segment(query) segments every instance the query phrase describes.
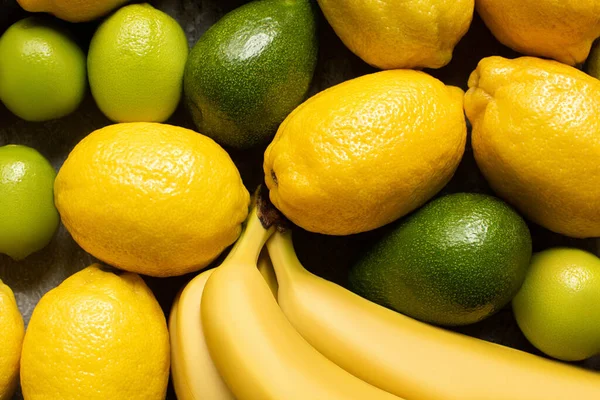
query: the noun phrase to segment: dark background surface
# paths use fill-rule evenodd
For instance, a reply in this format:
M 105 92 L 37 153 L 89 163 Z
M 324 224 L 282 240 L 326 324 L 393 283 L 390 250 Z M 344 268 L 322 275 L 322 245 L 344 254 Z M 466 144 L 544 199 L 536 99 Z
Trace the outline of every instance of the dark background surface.
M 21 311 L 27 323 L 33 309 L 42 295 L 69 276 L 96 261 L 76 244 L 62 226 L 47 248 L 18 263 L 0 253 L 0 278 L 14 290 Z M 34 147 L 50 160 L 57 171 L 72 148 L 87 134 L 110 123 L 97 108 L 89 94 L 77 112 L 63 119 L 42 123 L 29 123 L 15 117 L 0 104 L 0 146 L 12 143 Z M 335 237 L 312 234 L 296 228 L 295 242 L 300 259 L 308 269 L 328 279 L 345 284 L 347 270 L 359 254 L 385 231 L 385 227 L 377 231 L 346 237 Z M 475 17 L 471 30 L 457 47 L 452 63 L 443 69 L 428 72 L 449 84 L 466 88 L 468 78 L 481 58 L 492 55 L 518 56 L 495 40 L 479 18 Z M 311 94 L 351 78 L 376 71 L 346 49 L 322 16 L 320 30 L 321 45 L 320 56 Z M 205 30 L 225 13 L 246 2 L 241 0 L 159 0 L 149 2 L 174 17 L 181 23 L 192 47 Z M 527 341 L 516 325 L 509 307 L 481 323 L 457 329 L 467 334 L 539 354 Z M 492 193 L 478 170 L 468 144 L 467 152 L 453 180 L 440 194 L 459 192 Z M 594 239 L 580 240 L 563 237 L 530 223 L 535 251 L 560 245 L 578 247 L 600 255 L 600 240 Z M 238 166 L 247 187 L 251 192 L 262 180 L 262 156 L 264 147 L 248 152 L 229 151 Z M 162 279 L 146 278 L 167 315 L 174 295 L 194 274 L 181 277 Z M 12 23 L 26 15 L 13 0 L 0 0 L 0 34 Z M 85 50 L 98 23 L 68 24 Z M 184 109 L 180 107 L 168 123 L 195 129 Z M 578 365 L 600 371 L 600 355 Z M 170 387 L 167 399 L 176 399 Z M 14 399 L 23 399 L 18 392 Z

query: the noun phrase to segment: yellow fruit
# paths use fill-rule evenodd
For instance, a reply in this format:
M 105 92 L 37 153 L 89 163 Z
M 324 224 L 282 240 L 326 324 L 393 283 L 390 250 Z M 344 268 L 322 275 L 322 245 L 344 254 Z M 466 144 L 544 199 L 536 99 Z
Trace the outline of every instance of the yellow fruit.
M 588 55 L 594 40 L 600 36 L 600 3 L 596 0 L 579 0 L 575 1 L 555 0 L 476 0 L 476 9 L 488 27 L 499 41 L 519 52 L 529 55 L 552 58 L 567 64 L 572 65 L 584 62 Z
M 55 201 L 64 224 L 78 244 L 94 256 L 110 264 L 129 271 L 155 276 L 181 275 L 205 267 L 240 236 L 242 222 L 248 213 L 249 197 L 238 171 L 227 153 L 211 139 L 188 129 L 155 123 L 129 123 L 112 125 L 94 132 L 80 142 L 73 150 L 59 172 L 55 184 Z
M 262 200 L 259 195 L 256 205 L 251 211 L 241 237 L 221 265 L 215 269 L 207 282 L 202 296 L 201 317 L 206 343 L 215 366 L 237 400 L 403 400 L 365 382 L 345 371 L 317 351 L 297 332 L 279 307 L 271 289 L 257 268 L 257 261 L 262 248 L 275 229 L 269 220 L 270 213 L 263 214 Z M 203 397 L 212 400 L 216 397 Z
M 474 0 L 380 0 L 376 1 L 366 0 L 318 0 L 321 8 L 332 27 L 348 48 L 368 63 L 381 69 L 412 68 L 424 67 L 439 68 L 449 63 L 455 46 L 466 33 L 471 23 L 474 11 Z
M 469 80 L 470 89 L 465 96 L 465 110 L 473 126 L 472 144 L 477 163 L 493 189 L 533 221 L 553 231 L 575 237 L 600 237 L 600 127 L 598 112 L 600 105 L 600 81 L 574 68 L 557 62 L 528 57 L 510 60 L 499 57 L 489 57 L 481 61 Z
M 169 374 L 169 338 L 164 314 L 152 293 L 141 278 L 135 274 L 110 272 L 95 264 L 77 273 L 66 280 L 58 287 L 45 294 L 34 310 L 24 340 L 21 364 L 21 384 L 24 397 L 29 400 L 54 400 L 58 399 L 83 400 L 164 400 Z
M 129 0 L 17 0 L 20 5 L 26 10 L 32 12 L 47 12 L 52 14 L 61 19 L 72 22 L 82 22 L 94 20 L 106 14 L 112 10 L 127 2 Z
M 16 303 L 12 290 L 0 280 L 0 382 L 0 400 L 10 400 L 18 383 L 19 371 L 19 363 L 24 333 L 24 323 Z
M 600 398 L 600 374 L 514 349 L 447 330 L 418 321 L 371 302 L 335 284 L 309 273 L 297 259 L 289 234 L 276 234 L 266 243 L 280 283 L 278 298 L 280 306 L 290 322 L 306 340 L 325 356 L 354 375 L 389 392 L 411 400 L 590 400 Z
M 342 235 L 357 233 L 374 229 L 393 221 L 422 205 L 442 188 L 451 178 L 461 159 L 466 141 L 466 128 L 463 110 L 463 93 L 459 88 L 445 86 L 442 82 L 422 72 L 407 70 L 395 70 L 376 73 L 345 82 L 316 95 L 297 108 L 281 125 L 274 140 L 266 150 L 264 166 L 265 177 L 271 200 L 289 219 L 306 230 L 327 234 Z
M 171 370 L 174 388 L 179 400 L 234 400 L 233 395 L 221 377 L 212 360 L 206 343 L 201 316 L 201 307 L 203 294 L 206 283 L 216 269 L 209 269 L 199 274 L 186 285 L 174 300 L 169 317 L 169 327 L 171 343 Z M 258 269 L 269 286 L 273 295 L 277 298 L 278 282 L 273 267 L 265 248 L 259 258 L 257 265 Z
M 91 41 L 87 59 L 90 88 L 97 105 L 108 118 L 116 122 L 164 122 L 172 115 L 179 103 L 183 88 L 183 75 L 188 53 L 188 44 L 186 36 L 178 22 L 167 14 L 147 4 L 133 4 L 120 9 L 105 20 L 96 31 Z
M 201 306 L 203 294 L 206 283 L 216 269 L 210 269 L 201 273 L 189 282 L 175 298 L 169 317 L 169 325 L 171 344 L 171 369 L 174 389 L 178 400 L 200 400 L 204 399 L 217 400 L 235 400 L 229 389 L 221 377 L 213 362 L 206 344 L 201 317 Z

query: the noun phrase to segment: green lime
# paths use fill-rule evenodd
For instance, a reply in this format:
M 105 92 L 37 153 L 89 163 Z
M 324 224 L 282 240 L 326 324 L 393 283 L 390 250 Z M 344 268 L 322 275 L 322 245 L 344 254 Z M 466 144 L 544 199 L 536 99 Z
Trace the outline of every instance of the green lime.
M 438 198 L 394 226 L 383 239 L 372 247 L 351 271 L 350 280 L 351 288 L 360 295 L 378 303 L 420 320 L 441 325 L 463 325 L 477 322 L 491 315 L 509 303 L 522 285 L 531 258 L 532 242 L 529 230 L 523 219 L 507 204 L 492 196 L 461 193 Z
M 21 118 L 30 121 L 44 121 L 63 117 L 74 111 L 84 98 L 87 85 L 85 55 L 60 23 L 50 18 L 38 17 L 30 17 L 14 23 L 0 38 L 0 99 L 8 109 Z
M 122 8 L 105 20 L 100 26 L 92 38 L 88 55 L 88 69 L 91 91 L 98 106 L 107 117 L 116 122 L 165 122 L 175 110 L 181 98 L 183 82 L 183 75 L 189 49 L 186 35 L 178 22 L 165 13 L 147 4 L 134 4 Z
M 20 260 L 43 248 L 49 243 L 58 227 L 59 223 L 59 215 L 54 205 L 53 194 L 53 187 L 56 173 L 49 161 L 34 149 L 19 145 L 7 145 L 0 148 L 0 252 L 8 255 L 16 260 Z
M 555 248 L 535 254 L 532 258 L 531 266 L 521 289 L 513 301 L 513 309 L 520 328 L 531 343 L 544 353 L 555 358 L 567 361 L 579 361 L 600 354 L 600 313 L 598 312 L 600 303 L 600 259 L 594 255 L 579 249 Z

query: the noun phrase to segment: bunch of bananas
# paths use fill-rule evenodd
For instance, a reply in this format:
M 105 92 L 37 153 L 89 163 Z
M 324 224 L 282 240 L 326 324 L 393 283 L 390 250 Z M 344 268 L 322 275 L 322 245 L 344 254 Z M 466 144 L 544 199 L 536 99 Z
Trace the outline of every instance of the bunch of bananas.
M 412 319 L 370 302 L 337 285 L 313 275 L 302 266 L 294 251 L 290 232 L 277 228 L 271 213 L 267 213 L 259 194 L 242 234 L 225 260 L 219 267 L 201 273 L 186 286 L 175 301 L 170 318 L 173 381 L 179 400 L 268 400 L 388 400 L 397 399 L 418 400 L 517 400 L 584 399 L 600 398 L 600 379 L 597 374 L 516 350 L 444 330 Z

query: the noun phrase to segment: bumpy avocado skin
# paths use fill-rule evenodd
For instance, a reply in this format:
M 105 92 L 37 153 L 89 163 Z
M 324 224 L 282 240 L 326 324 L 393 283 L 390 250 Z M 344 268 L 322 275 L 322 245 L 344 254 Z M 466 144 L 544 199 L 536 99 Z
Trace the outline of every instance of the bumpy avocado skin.
M 231 11 L 209 29 L 197 42 L 189 56 L 184 77 L 184 89 L 187 106 L 199 131 L 223 145 L 240 149 L 249 148 L 266 142 L 272 138 L 281 122 L 305 99 L 316 67 L 318 46 L 316 5 L 310 0 L 257 0 Z
M 529 266 L 532 250 L 531 236 L 525 221 L 510 207 L 497 198 L 485 195 L 460 193 L 439 198 L 396 224 L 384 238 L 367 251 L 351 270 L 349 279 L 351 289 L 360 295 L 377 303 L 417 319 L 440 325 L 464 325 L 477 322 L 495 313 L 511 301 L 522 285 Z

